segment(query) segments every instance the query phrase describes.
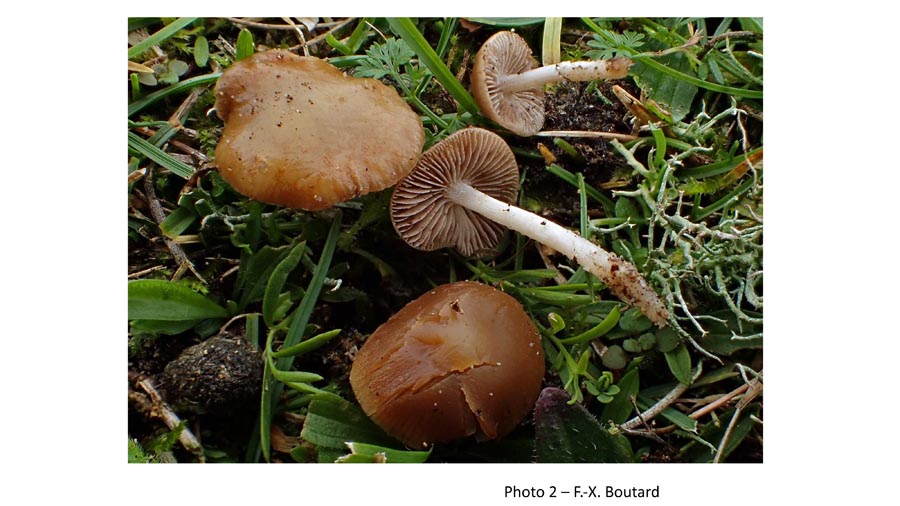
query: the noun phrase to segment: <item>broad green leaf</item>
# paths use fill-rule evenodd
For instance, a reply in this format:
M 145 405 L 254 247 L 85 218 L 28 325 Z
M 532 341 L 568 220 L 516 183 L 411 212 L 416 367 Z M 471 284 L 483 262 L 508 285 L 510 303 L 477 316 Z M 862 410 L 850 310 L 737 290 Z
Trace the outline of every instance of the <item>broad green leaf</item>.
M 238 301 L 238 306 L 242 311 L 247 305 L 261 300 L 263 296 L 270 277 L 275 268 L 289 253 L 291 249 L 290 244 L 276 248 L 267 245 L 242 261 L 235 285 L 235 292 L 234 296 Z
M 131 323 L 131 329 L 133 334 L 144 333 L 151 334 L 176 335 L 184 332 L 192 328 L 202 320 L 164 321 L 166 320 L 133 320 Z
M 750 433 L 755 423 L 750 417 L 751 414 L 755 415 L 758 410 L 752 405 L 741 413 L 739 420 L 735 424 L 724 450 L 723 456 L 720 461 L 724 462 L 727 458 L 746 438 Z M 718 447 L 725 430 L 734 413 L 734 409 L 718 415 L 720 423 L 716 424 L 712 423 L 705 424 L 700 431 L 700 437 Z M 697 445 L 690 448 L 685 452 L 684 461 L 702 463 L 712 462 L 715 452 L 708 447 Z
M 181 321 L 189 320 L 193 321 L 209 318 L 223 318 L 228 316 L 227 310 L 204 296 L 182 284 L 163 280 L 148 280 L 129 281 L 128 286 L 128 314 L 129 320 L 141 319 L 148 320 Z
M 161 230 L 168 238 L 174 238 L 182 234 L 198 217 L 196 212 L 192 209 L 187 207 L 179 206 L 159 225 Z
M 613 345 L 608 347 L 601 359 L 602 362 L 605 367 L 615 370 L 624 369 L 628 363 L 628 358 L 622 347 L 618 345 Z
M 636 308 L 631 308 L 625 312 L 619 320 L 619 326 L 621 329 L 634 334 L 646 331 L 653 327 L 652 322 L 648 319 Z
M 238 61 L 253 55 L 255 49 L 254 44 L 253 36 L 251 32 L 245 28 L 241 30 L 238 36 L 236 44 L 236 55 L 235 60 Z
M 689 351 L 685 345 L 681 344 L 673 350 L 664 354 L 669 367 L 672 373 L 679 382 L 685 385 L 690 385 L 692 379 L 691 360 Z
M 208 63 L 209 55 L 209 48 L 208 41 L 205 36 L 200 36 L 195 40 L 194 51 L 194 56 L 195 62 L 198 67 L 204 67 Z
M 658 62 L 651 59 L 637 59 L 635 64 L 630 71 L 639 78 L 643 89 L 647 91 L 652 99 L 662 104 L 671 113 L 674 120 L 679 121 L 689 113 L 694 98 L 698 90 L 697 86 L 682 79 L 678 79 L 660 69 L 657 65 L 679 72 L 683 74 L 692 72 L 689 61 L 682 53 L 674 53 L 659 58 Z
M 657 331 L 655 335 L 657 344 L 657 349 L 661 352 L 665 353 L 673 351 L 681 342 L 679 338 L 669 326 L 665 328 Z
M 369 463 L 373 462 L 396 463 L 422 463 L 426 461 L 431 453 L 431 448 L 427 451 L 418 451 L 398 450 L 382 446 L 353 442 L 349 442 L 345 445 L 351 450 L 350 454 L 338 458 L 335 462 L 344 463 Z
M 691 418 L 686 414 L 671 407 L 668 407 L 661 412 L 660 415 L 680 428 L 687 431 L 696 432 L 697 428 L 697 421 Z M 651 405 L 655 404 L 656 400 L 651 399 L 642 395 L 638 395 L 637 402 L 639 407 L 642 411 L 648 409 Z
M 347 401 L 330 397 L 324 397 L 316 396 L 309 405 L 307 416 L 301 434 L 303 439 L 317 446 L 344 449 L 347 442 L 360 442 L 384 446 L 398 446 L 396 442 L 381 429 L 365 416 L 361 409 Z
M 628 463 L 635 459 L 628 440 L 622 435 L 612 435 L 580 404 L 568 404 L 569 396 L 565 391 L 557 388 L 545 388 L 541 393 L 535 406 L 536 446 L 537 461 L 541 463 L 571 463 L 584 462 L 607 463 Z
M 637 368 L 631 370 L 622 377 L 617 384 L 620 390 L 615 396 L 613 400 L 606 405 L 601 415 L 600 420 L 605 423 L 610 422 L 617 424 L 623 423 L 629 419 L 634 410 L 634 406 L 631 397 L 636 395 L 639 390 L 639 373 Z
M 730 355 L 738 351 L 746 349 L 761 349 L 763 345 L 762 325 L 749 323 L 745 321 L 738 326 L 737 317 L 729 310 L 723 310 L 711 314 L 717 318 L 724 319 L 727 323 L 723 324 L 713 320 L 704 321 L 703 326 L 709 333 L 702 339 L 701 344 L 706 350 L 718 355 Z M 749 311 L 745 311 L 749 316 L 761 318 L 762 314 Z M 735 335 L 746 336 L 741 338 Z

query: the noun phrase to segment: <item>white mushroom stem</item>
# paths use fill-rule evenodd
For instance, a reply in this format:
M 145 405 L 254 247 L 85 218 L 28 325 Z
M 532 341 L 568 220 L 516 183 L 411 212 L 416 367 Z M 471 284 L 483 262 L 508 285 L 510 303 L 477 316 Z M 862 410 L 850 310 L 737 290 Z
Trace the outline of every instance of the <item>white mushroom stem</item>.
M 601 79 L 618 79 L 626 77 L 628 69 L 633 62 L 627 58 L 617 58 L 609 60 L 579 61 L 575 62 L 567 61 L 530 70 L 520 74 L 506 75 L 499 78 L 496 89 L 508 92 L 524 91 L 539 88 L 547 84 L 565 81 L 589 81 Z
M 446 189 L 446 196 L 453 202 L 548 246 L 578 263 L 608 286 L 616 296 L 628 303 L 636 305 L 651 321 L 660 327 L 664 327 L 668 321 L 668 311 L 659 297 L 633 265 L 613 253 L 609 253 L 581 236 L 542 217 L 491 197 L 462 182 L 455 182 Z

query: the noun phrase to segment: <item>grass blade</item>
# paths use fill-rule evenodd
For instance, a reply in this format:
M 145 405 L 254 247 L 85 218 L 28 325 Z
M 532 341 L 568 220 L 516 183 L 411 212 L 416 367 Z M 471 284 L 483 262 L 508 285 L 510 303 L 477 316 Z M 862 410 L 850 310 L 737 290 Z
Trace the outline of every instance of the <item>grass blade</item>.
M 194 22 L 197 18 L 179 18 L 135 45 L 128 49 L 128 59 L 133 59 L 140 55 L 152 47 L 166 40 L 179 31 Z
M 175 174 L 187 180 L 195 172 L 194 168 L 172 157 L 171 156 L 147 141 L 141 138 L 132 132 L 128 132 L 128 147 L 138 152 Z
M 413 22 L 408 18 L 387 18 L 392 31 L 404 40 L 407 44 L 418 56 L 420 60 L 441 84 L 456 100 L 462 108 L 471 113 L 477 114 L 479 109 L 474 99 L 444 63 L 418 30 Z
M 216 72 L 191 78 L 157 91 L 146 96 L 129 104 L 128 109 L 127 116 L 130 117 L 150 105 L 169 95 L 180 92 L 189 90 L 197 86 L 213 83 L 221 76 L 221 72 Z
M 542 65 L 555 65 L 561 61 L 560 46 L 560 42 L 562 23 L 562 17 L 547 17 L 544 22 L 544 26 L 542 44 Z
M 670 68 L 654 60 L 649 55 L 636 55 L 631 58 L 636 62 L 640 62 L 651 68 L 669 76 L 708 90 L 728 94 L 735 96 L 754 99 L 763 99 L 763 92 L 760 90 L 751 90 L 720 85 L 697 78 Z

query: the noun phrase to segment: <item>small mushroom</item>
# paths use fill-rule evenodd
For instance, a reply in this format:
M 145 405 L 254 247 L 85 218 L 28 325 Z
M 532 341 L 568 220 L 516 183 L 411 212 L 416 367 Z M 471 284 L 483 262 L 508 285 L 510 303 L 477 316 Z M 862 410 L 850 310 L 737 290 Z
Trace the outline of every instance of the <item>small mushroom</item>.
M 535 326 L 520 304 L 511 296 L 489 286 L 473 282 L 464 281 L 437 287 L 405 306 L 372 334 L 357 353 L 350 374 L 351 386 L 364 412 L 388 433 L 414 448 L 476 435 L 480 439 L 498 439 L 513 430 L 531 410 L 539 392 L 545 369 L 543 349 Z
M 424 141 L 424 130 L 420 119 L 393 89 L 376 80 L 350 77 L 324 61 L 311 57 L 300 57 L 283 50 L 273 50 L 254 54 L 226 69 L 216 85 L 216 111 L 226 125 L 216 150 L 216 160 L 221 174 L 237 191 L 264 202 L 309 210 L 320 210 L 367 193 L 390 187 L 409 172 L 419 158 Z
M 493 35 L 485 42 L 476 55 L 471 76 L 473 94 L 483 114 L 500 125 L 520 136 L 530 136 L 541 130 L 544 122 L 544 85 L 564 81 L 589 81 L 599 79 L 617 79 L 625 77 L 632 62 L 629 58 L 575 62 L 567 61 L 538 68 L 531 51 L 524 39 L 513 32 L 503 31 Z
M 559 252 L 578 263 L 605 283 L 616 296 L 627 303 L 636 305 L 649 319 L 662 328 L 668 323 L 668 311 L 656 293 L 633 265 L 615 254 L 608 252 L 577 234 L 547 219 L 512 205 L 518 190 L 518 169 L 513 153 L 499 136 L 485 129 L 469 128 L 456 132 L 426 151 L 413 171 L 395 187 L 391 202 L 391 217 L 395 229 L 406 242 L 415 248 L 428 251 L 452 245 L 467 256 L 492 248 L 499 240 L 503 226 L 517 231 Z

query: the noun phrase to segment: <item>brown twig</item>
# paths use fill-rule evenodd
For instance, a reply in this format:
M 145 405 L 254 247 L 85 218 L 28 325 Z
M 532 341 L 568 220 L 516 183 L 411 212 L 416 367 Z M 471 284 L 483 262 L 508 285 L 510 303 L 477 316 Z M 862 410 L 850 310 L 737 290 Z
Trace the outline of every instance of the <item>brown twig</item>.
M 270 30 L 293 30 L 296 28 L 290 25 L 284 24 L 286 25 L 263 23 L 240 18 L 228 17 L 227 19 L 233 23 L 244 26 L 261 29 Z
M 149 379 L 130 373 L 129 377 L 136 379 L 136 385 L 146 392 L 146 398 L 142 398 L 138 392 L 129 391 L 129 398 L 134 403 L 137 410 L 149 416 L 161 419 L 170 430 L 175 430 L 182 422 L 178 416 L 167 404 Z M 179 440 L 184 448 L 194 455 L 201 463 L 205 462 L 205 458 L 202 445 L 190 430 L 185 425 L 179 435 Z
M 158 265 L 153 267 L 136 272 L 128 274 L 128 279 L 138 278 L 142 276 L 165 268 L 166 267 L 162 265 Z
M 176 260 L 178 268 L 172 279 L 179 279 L 182 275 L 185 269 L 189 269 L 202 283 L 207 284 L 206 280 L 197 272 L 189 258 L 178 244 L 166 237 L 163 237 L 165 243 Z M 157 199 L 153 183 L 153 175 L 152 170 L 148 169 L 147 174 L 144 180 L 144 187 L 146 199 L 150 208 L 150 212 L 157 224 L 162 224 L 166 217 L 161 205 Z

